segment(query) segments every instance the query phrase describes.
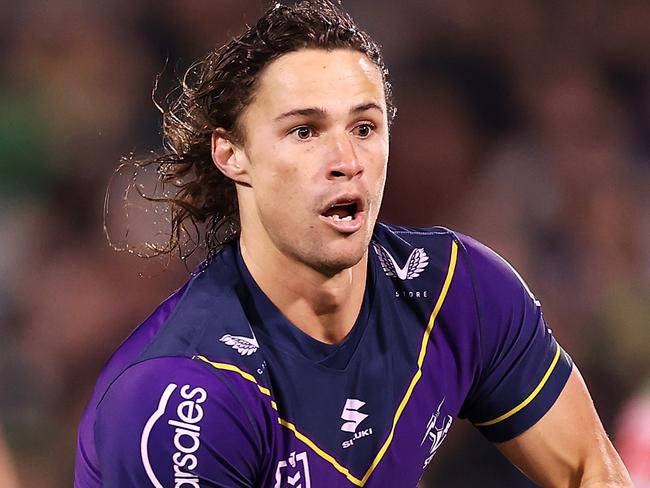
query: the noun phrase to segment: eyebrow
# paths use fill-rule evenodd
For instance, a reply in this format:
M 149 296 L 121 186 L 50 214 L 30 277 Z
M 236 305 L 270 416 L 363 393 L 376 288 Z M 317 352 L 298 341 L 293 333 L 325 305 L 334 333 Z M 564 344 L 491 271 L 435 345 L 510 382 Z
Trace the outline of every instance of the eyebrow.
M 291 110 L 280 115 L 274 119 L 277 121 L 287 118 L 301 116 L 308 116 L 318 118 L 325 118 L 327 115 L 327 110 L 317 107 L 307 107 L 298 109 Z M 367 111 L 373 109 L 377 110 L 383 113 L 383 110 L 381 106 L 374 102 L 370 102 L 354 106 L 350 111 L 351 114 L 355 114 Z

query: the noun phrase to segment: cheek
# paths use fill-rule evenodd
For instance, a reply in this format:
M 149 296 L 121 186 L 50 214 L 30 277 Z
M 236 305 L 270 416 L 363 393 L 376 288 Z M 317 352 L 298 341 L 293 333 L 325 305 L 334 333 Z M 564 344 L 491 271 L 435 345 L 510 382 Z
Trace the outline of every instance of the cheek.
M 387 172 L 387 167 L 388 151 L 386 146 L 376 147 L 373 151 L 368 151 L 367 158 L 368 164 L 366 170 L 371 175 L 373 187 L 379 188 L 383 188 Z
M 274 148 L 275 154 L 281 154 L 283 159 L 277 160 L 272 173 L 273 183 L 277 188 L 287 193 L 287 198 L 298 200 L 304 199 L 305 195 L 309 195 L 313 188 L 323 180 L 324 174 L 324 169 L 322 163 L 324 157 L 317 147 L 310 146 L 296 148 L 294 144 L 281 144 Z
M 299 163 L 290 158 L 282 161 L 269 162 L 265 171 L 257 175 L 256 186 L 257 199 L 260 213 L 273 220 L 284 222 L 294 220 L 308 208 L 311 194 L 310 190 L 312 181 L 311 175 L 304 174 L 304 170 L 300 172 Z
M 371 215 L 376 216 L 378 215 L 383 198 L 384 191 L 387 174 L 387 152 L 383 152 L 380 154 L 375 154 L 375 158 L 368 170 L 369 176 L 368 181 L 370 194 L 373 201 L 371 211 Z

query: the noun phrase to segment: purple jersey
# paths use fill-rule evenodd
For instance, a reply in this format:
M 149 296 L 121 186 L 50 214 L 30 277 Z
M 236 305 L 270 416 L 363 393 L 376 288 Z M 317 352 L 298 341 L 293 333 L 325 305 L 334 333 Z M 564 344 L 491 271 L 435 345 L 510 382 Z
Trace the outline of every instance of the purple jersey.
M 173 296 L 161 305 L 118 349 L 103 370 L 80 424 L 75 479 L 75 487 L 237 487 L 310 488 L 415 486 L 445 438 L 454 418 L 468 418 L 491 442 L 512 439 L 536 423 L 553 404 L 567 381 L 572 365 L 545 325 L 539 304 L 515 271 L 502 258 L 475 241 L 442 228 L 416 229 L 377 224 L 370 246 L 366 289 L 359 317 L 345 340 L 335 346 L 318 342 L 291 324 L 258 287 L 243 263 L 237 243 L 230 243 Z

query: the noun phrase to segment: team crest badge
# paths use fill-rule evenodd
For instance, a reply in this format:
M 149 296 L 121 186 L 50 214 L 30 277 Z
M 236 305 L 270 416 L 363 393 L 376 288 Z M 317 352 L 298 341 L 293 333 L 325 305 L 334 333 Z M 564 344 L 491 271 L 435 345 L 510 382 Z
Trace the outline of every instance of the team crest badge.
M 434 457 L 438 449 L 445 439 L 451 426 L 453 420 L 452 416 L 448 415 L 441 416 L 441 409 L 444 403 L 445 399 L 443 398 L 436 411 L 431 416 L 426 428 L 425 434 L 420 446 L 424 446 L 425 442 L 429 443 L 429 454 L 424 463 L 423 470 L 429 464 Z

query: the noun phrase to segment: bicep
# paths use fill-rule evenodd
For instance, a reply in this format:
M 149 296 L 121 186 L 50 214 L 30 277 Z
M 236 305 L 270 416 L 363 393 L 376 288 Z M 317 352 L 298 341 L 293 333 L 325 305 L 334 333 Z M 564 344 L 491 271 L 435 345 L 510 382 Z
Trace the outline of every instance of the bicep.
M 104 486 L 155 486 L 205 486 L 231 488 L 254 487 L 258 461 L 262 458 L 259 436 L 244 413 L 244 408 L 236 397 L 220 379 L 189 359 L 177 358 L 160 358 L 136 365 L 121 376 L 111 387 L 98 408 L 95 426 L 95 438 Z
M 586 483 L 612 482 L 598 486 L 631 486 L 621 461 L 608 438 L 599 419 L 586 386 L 575 365 L 568 381 L 554 404 L 536 424 L 515 438 L 496 445 L 503 454 L 526 475 L 541 486 L 563 487 L 586 486 Z

